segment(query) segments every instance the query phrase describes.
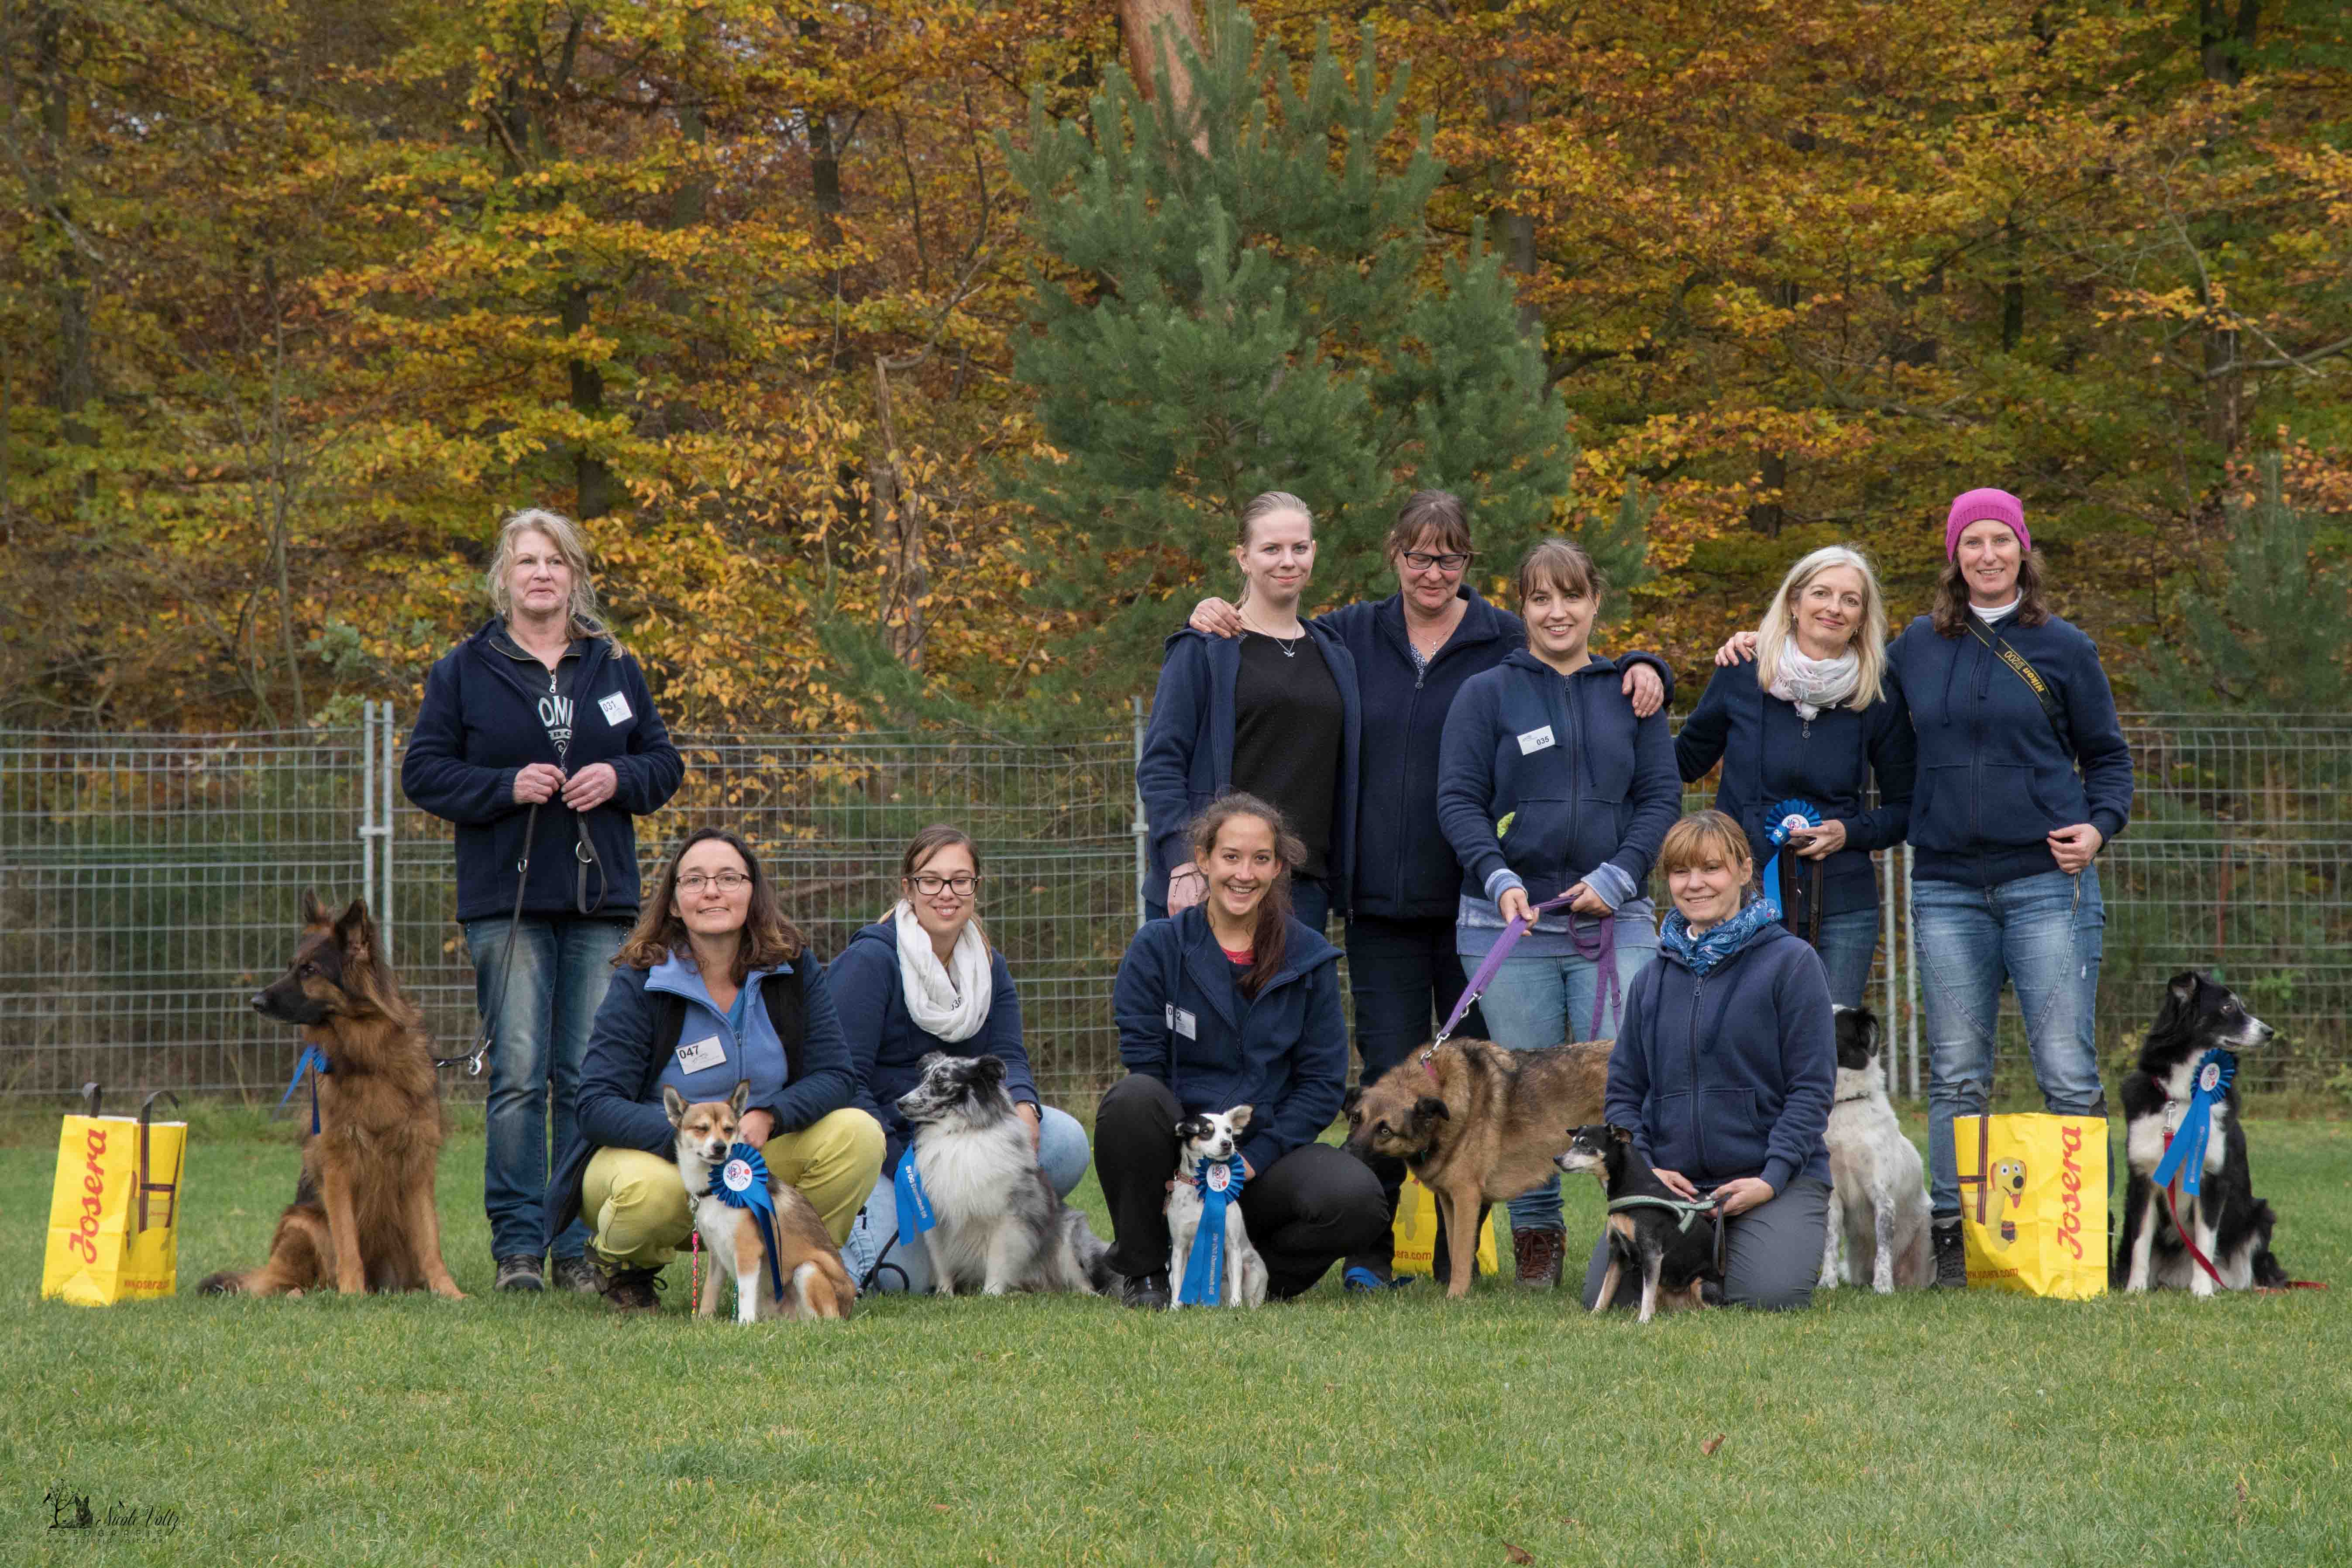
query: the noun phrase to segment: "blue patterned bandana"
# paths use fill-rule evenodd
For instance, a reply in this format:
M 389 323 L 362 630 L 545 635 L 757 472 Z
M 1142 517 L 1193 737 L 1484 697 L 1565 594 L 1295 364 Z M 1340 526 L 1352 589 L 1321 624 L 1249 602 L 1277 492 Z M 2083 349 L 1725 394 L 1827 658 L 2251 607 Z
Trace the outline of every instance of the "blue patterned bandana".
M 1736 914 L 1696 938 L 1692 935 L 1687 920 L 1678 909 L 1668 914 L 1660 930 L 1660 948 L 1702 977 L 1749 945 L 1781 920 L 1782 910 L 1774 900 L 1759 897 L 1750 901 Z

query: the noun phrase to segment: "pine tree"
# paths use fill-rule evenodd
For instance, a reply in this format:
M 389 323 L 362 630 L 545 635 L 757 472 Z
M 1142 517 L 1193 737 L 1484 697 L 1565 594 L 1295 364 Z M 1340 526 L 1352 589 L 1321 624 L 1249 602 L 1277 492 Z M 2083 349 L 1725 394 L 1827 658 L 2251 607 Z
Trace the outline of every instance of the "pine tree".
M 1028 561 L 1047 605 L 1078 613 L 1080 630 L 1061 650 L 1059 690 L 1121 694 L 1148 684 L 1164 638 L 1202 593 L 1232 594 L 1231 548 L 1241 507 L 1256 492 L 1289 489 L 1315 509 L 1319 550 L 1311 599 L 1329 605 L 1390 590 L 1379 543 L 1397 506 L 1413 489 L 1449 488 L 1471 502 L 1486 573 L 1501 573 L 1528 542 L 1565 521 L 1577 452 L 1537 343 L 1521 333 L 1513 288 L 1480 234 L 1454 263 L 1439 268 L 1424 212 L 1442 174 L 1425 121 L 1408 155 L 1386 158 L 1409 70 L 1381 80 L 1368 25 L 1351 73 L 1322 28 L 1302 86 L 1281 49 L 1259 41 L 1246 12 L 1213 0 L 1199 50 L 1175 44 L 1191 91 L 1144 96 L 1124 71 L 1111 70 L 1086 121 L 1055 120 L 1033 99 L 1028 149 L 1005 151 L 1032 203 L 1028 226 L 1047 264 L 1034 276 L 1034 336 L 1016 356 L 1015 375 L 1035 391 L 1045 446 L 1010 477 L 1010 493 L 1029 510 Z M 1639 572 L 1641 510 L 1630 495 L 1613 526 L 1594 531 L 1621 585 Z

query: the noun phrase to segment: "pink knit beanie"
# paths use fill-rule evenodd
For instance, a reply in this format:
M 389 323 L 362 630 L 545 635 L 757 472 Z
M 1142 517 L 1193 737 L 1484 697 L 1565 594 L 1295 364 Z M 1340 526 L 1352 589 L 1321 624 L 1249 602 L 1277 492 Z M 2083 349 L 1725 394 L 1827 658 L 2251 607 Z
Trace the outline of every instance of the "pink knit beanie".
M 2007 525 L 2018 537 L 2021 550 L 2032 550 L 2031 535 L 2025 523 L 2021 501 L 2015 496 L 2002 489 L 1987 488 L 1971 490 L 1958 497 L 1952 503 L 1948 516 L 1946 535 L 1948 560 L 1955 556 L 1958 539 L 1967 527 L 1978 521 L 1998 521 Z

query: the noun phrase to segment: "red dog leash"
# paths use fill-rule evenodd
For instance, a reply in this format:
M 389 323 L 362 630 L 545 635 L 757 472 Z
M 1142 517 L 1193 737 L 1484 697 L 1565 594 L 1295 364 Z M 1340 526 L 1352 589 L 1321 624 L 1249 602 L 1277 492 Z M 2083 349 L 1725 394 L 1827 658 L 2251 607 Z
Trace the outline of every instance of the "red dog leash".
M 2177 1195 L 2181 1177 L 2177 1173 L 2174 1179 L 2163 1191 L 2168 1210 L 2184 1247 L 2197 1265 L 2201 1268 L 2219 1289 L 2229 1289 L 2213 1263 L 2198 1246 L 2189 1229 L 2181 1223 L 2177 1207 Z M 2281 1293 L 2284 1290 L 2328 1289 L 2325 1282 L 2289 1279 L 2284 1287 L 2254 1287 L 2259 1293 Z M 2168 1152 L 2174 1133 L 2167 1133 L 2165 1148 Z

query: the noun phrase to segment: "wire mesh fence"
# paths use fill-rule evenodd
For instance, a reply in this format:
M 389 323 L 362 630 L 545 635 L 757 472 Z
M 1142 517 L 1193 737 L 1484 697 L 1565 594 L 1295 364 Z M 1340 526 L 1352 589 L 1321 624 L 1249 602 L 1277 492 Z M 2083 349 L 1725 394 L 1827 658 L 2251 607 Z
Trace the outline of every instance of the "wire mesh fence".
M 398 795 L 399 730 L 388 705 L 372 705 L 359 728 L 184 737 L 0 732 L 0 1097 L 63 1097 L 91 1078 L 120 1086 L 273 1098 L 290 1071 L 298 1043 L 247 1005 L 290 952 L 303 889 L 338 899 L 365 890 L 380 912 L 398 973 L 449 1054 L 476 1030 L 474 976 L 457 925 L 449 829 Z M 982 918 L 1020 985 L 1028 1044 L 1046 1096 L 1076 1104 L 1118 1074 L 1109 987 L 1138 915 L 1134 733 L 1126 729 L 1078 737 L 929 733 L 677 737 L 688 768 L 677 797 L 638 828 L 644 872 L 685 826 L 714 821 L 743 830 L 772 862 L 791 915 L 827 956 L 892 902 L 902 846 L 927 822 L 959 822 L 981 842 L 986 876 Z M 2250 1087 L 2352 1089 L 2345 1019 L 2352 1000 L 2352 909 L 2342 880 L 2352 719 L 2139 715 L 2126 719 L 2140 775 L 2133 827 L 2101 858 L 2108 918 L 2100 1007 L 2102 1050 L 2112 1064 L 2129 1053 L 2168 974 L 2192 965 L 2215 969 L 2283 1032 L 2279 1048 L 2243 1064 Z M 1893 1000 L 1898 1086 L 1924 1079 L 1898 860 L 1882 866 L 1898 918 L 1871 995 Z M 2003 1052 L 2003 1074 L 2022 1080 L 2022 1052 Z

